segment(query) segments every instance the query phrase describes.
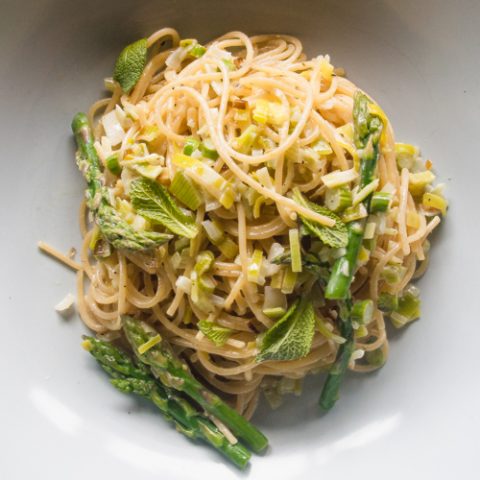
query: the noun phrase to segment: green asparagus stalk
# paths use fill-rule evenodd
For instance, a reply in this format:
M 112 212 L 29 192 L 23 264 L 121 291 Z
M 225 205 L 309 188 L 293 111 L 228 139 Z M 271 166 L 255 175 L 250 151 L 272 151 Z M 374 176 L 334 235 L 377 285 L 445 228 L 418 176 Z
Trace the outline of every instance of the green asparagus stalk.
M 153 373 L 162 383 L 168 387 L 182 392 L 199 404 L 202 408 L 225 424 L 237 436 L 242 439 L 256 452 L 260 452 L 267 447 L 268 441 L 266 437 L 240 414 L 225 403 L 216 395 L 208 390 L 192 376 L 186 364 L 176 357 L 166 342 L 161 341 L 141 355 L 137 349 L 158 333 L 146 324 L 130 316 L 122 316 L 123 328 L 127 338 L 140 361 L 150 366 Z
M 101 164 L 94 146 L 92 133 L 86 115 L 82 113 L 77 113 L 72 122 L 72 128 L 78 148 L 77 155 L 77 165 L 87 181 L 87 205 L 92 212 L 103 236 L 112 246 L 119 249 L 140 250 L 147 250 L 166 242 L 171 239 L 172 235 L 150 231 L 139 232 L 127 223 L 113 207 L 109 202 L 107 192 L 102 180 Z
M 325 294 L 326 299 L 342 301 L 341 329 L 341 334 L 347 341 L 339 347 L 336 359 L 330 371 L 321 393 L 319 405 L 326 410 L 332 408 L 338 398 L 340 385 L 353 350 L 354 340 L 351 312 L 350 286 L 356 269 L 359 252 L 362 245 L 367 218 L 349 224 L 348 241 L 345 254 L 336 260 L 326 287 Z M 369 111 L 370 99 L 358 90 L 354 97 L 353 117 L 354 121 L 354 135 L 355 145 L 359 153 L 360 161 L 360 189 L 364 187 L 373 181 L 380 152 L 379 147 L 383 124 L 379 117 Z M 370 206 L 371 194 L 362 201 L 368 212 Z
M 92 355 L 97 361 L 107 372 L 111 376 L 116 378 L 129 377 L 133 377 L 139 379 L 148 380 L 152 379 L 151 371 L 142 363 L 136 363 L 124 352 L 109 342 L 84 335 L 83 340 L 82 347 Z
M 337 259 L 334 265 L 325 290 L 325 298 L 341 300 L 345 299 L 348 294 L 356 266 L 358 256 L 362 243 L 363 239 L 365 222 L 363 220 L 351 222 L 348 227 L 348 242 L 345 255 Z
M 374 178 L 378 158 L 380 154 L 379 147 L 380 138 L 383 126 L 381 121 L 377 116 L 370 114 L 368 107 L 370 100 L 362 92 L 356 92 L 354 99 L 354 107 L 353 111 L 355 142 L 360 158 L 360 189 L 369 184 Z M 328 299 L 345 300 L 349 294 L 349 289 L 355 272 L 358 255 L 362 244 L 366 219 L 364 218 L 359 221 L 353 222 L 349 225 L 349 237 L 345 255 L 337 259 L 335 263 L 325 291 L 325 297 Z M 362 202 L 369 211 L 371 194 Z
M 322 390 L 319 403 L 321 408 L 327 411 L 332 408 L 339 397 L 339 391 L 341 383 L 348 367 L 348 364 L 354 348 L 354 332 L 352 322 L 347 318 L 341 320 L 340 335 L 346 340 L 339 347 L 335 361 L 330 370 Z M 349 305 L 345 307 L 349 310 L 352 307 Z
M 251 455 L 249 451 L 240 443 L 232 444 L 218 429 L 211 420 L 207 418 L 185 399 L 177 395 L 175 391 L 165 386 L 155 379 L 145 364 L 141 363 L 137 364 L 125 353 L 110 343 L 90 337 L 84 337 L 83 345 L 111 377 L 111 383 L 119 390 L 125 393 L 131 393 L 139 395 L 151 401 L 162 413 L 165 418 L 175 424 L 177 430 L 192 439 L 200 439 L 210 444 L 227 458 L 240 468 L 245 468 Z

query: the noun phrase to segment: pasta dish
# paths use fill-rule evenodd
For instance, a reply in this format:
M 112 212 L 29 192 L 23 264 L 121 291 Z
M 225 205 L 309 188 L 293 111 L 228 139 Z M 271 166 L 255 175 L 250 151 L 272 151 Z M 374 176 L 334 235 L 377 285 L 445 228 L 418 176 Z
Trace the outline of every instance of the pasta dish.
M 181 432 L 209 442 L 242 468 L 249 459 L 248 447 L 257 452 L 266 447 L 266 438 L 249 421 L 262 394 L 273 407 L 279 406 L 285 393 L 299 394 L 304 376 L 325 371 L 326 378 L 319 405 L 327 411 L 336 402 L 344 371 L 368 372 L 383 366 L 388 354 L 386 318 L 398 329 L 420 317 L 419 290 L 411 283 L 425 272 L 429 256 L 429 236 L 448 209 L 441 185 L 436 185 L 431 160 L 424 160 L 416 146 L 396 142 L 392 126 L 379 104 L 345 76 L 344 70 L 333 66 L 328 55 L 306 57 L 299 39 L 286 35 L 258 35 L 230 32 L 204 45 L 193 39 L 181 39 L 176 31 L 167 27 L 126 47 L 117 60 L 113 76 L 104 82 L 110 94 L 73 119 L 72 127 L 78 144 L 77 163 L 87 182 L 86 197 L 81 207 L 80 222 L 83 238 L 80 263 L 69 261 L 77 271 L 77 308 L 84 323 L 97 335 L 85 338 L 84 345 L 100 362 L 118 389 L 150 398 Z

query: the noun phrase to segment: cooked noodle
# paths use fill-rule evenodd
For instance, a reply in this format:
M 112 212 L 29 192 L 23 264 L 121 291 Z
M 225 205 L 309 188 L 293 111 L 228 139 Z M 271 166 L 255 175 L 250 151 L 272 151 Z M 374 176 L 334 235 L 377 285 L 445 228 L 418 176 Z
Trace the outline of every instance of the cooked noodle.
M 184 247 L 188 253 L 179 262 L 174 241 L 146 253 L 114 250 L 107 258 L 94 258 L 90 246 L 97 227 L 89 220 L 84 203 L 80 215 L 84 241 L 81 251 L 81 265 L 44 246 L 45 251 L 61 259 L 78 272 L 78 304 L 81 317 L 89 328 L 101 334 L 121 329 L 120 314 L 134 314 L 153 324 L 183 358 L 187 359 L 196 375 L 229 398 L 246 417 L 254 413 L 261 387 L 270 388 L 272 379 L 301 379 L 308 373 L 327 368 L 335 359 L 339 343 L 316 330 L 310 353 L 302 359 L 256 363 L 258 336 L 276 322 L 263 312 L 265 288 L 273 279 L 265 272 L 265 283 L 248 281 L 249 263 L 255 250 L 260 250 L 266 258 L 275 242 L 288 250 L 288 230 L 298 224 L 300 216 L 331 226 L 330 219 L 296 203 L 289 194 L 297 186 L 305 197 L 323 205 L 326 190 L 321 177 L 332 171 L 356 168 L 356 151 L 346 127 L 352 126 L 353 95 L 358 89 L 350 80 L 334 74 L 327 55 L 306 60 L 300 40 L 289 36 L 267 35 L 249 37 L 241 32 L 231 32 L 208 43 L 206 54 L 196 59 L 183 59 L 179 65 L 166 66 L 181 39 L 174 29 L 163 29 L 149 36 L 148 43 L 154 53 L 130 95 L 123 94 L 117 84 L 112 89 L 112 96 L 95 103 L 89 110 L 99 156 L 104 164 L 112 150 L 101 122 L 96 121 L 110 111 L 120 111 L 124 135 L 115 150 L 125 171 L 119 179 L 105 170 L 105 183 L 116 198 L 128 200 L 128 182 L 139 173 L 129 166 L 128 154 L 150 127 L 154 126 L 156 138 L 147 143 L 150 154 L 156 153 L 162 168 L 156 180 L 168 187 L 177 169 L 173 158 L 191 135 L 210 139 L 219 156 L 211 165 L 213 169 L 259 202 L 257 215 L 246 200 L 237 196 L 231 209 L 226 208 L 212 198 L 196 212 L 196 224 L 212 219 L 238 247 L 238 257 L 230 258 L 219 252 L 203 231 Z M 382 154 L 377 171 L 380 187 L 393 192 L 391 209 L 377 225 L 372 252 L 358 273 L 352 289 L 357 299 L 371 298 L 375 301 L 381 292 L 399 293 L 409 284 L 417 269 L 417 259 L 425 259 L 424 246 L 427 237 L 439 222 L 409 191 L 409 170 L 397 168 L 393 130 L 389 123 L 382 141 Z M 206 314 L 193 302 L 188 290 L 179 286 L 179 277 L 191 278 L 198 252 L 213 250 L 215 259 L 212 275 L 216 284 L 212 299 L 219 304 L 213 313 Z M 263 127 L 261 135 L 262 145 L 253 150 L 239 148 L 237 139 L 246 127 L 238 118 L 261 98 L 278 105 L 280 119 Z M 362 337 L 356 338 L 355 350 L 389 352 L 383 313 L 377 308 Z M 234 332 L 222 346 L 216 345 L 198 329 L 197 322 L 207 318 Z M 291 151 L 310 148 L 321 139 L 333 150 L 310 163 L 294 160 Z M 316 312 L 338 336 L 337 309 L 333 302 L 315 305 Z M 405 275 L 392 285 L 385 284 L 382 271 L 392 260 L 406 267 Z M 289 304 L 302 294 L 304 285 L 314 285 L 307 272 L 292 293 L 287 294 Z M 357 371 L 369 371 L 377 367 L 358 360 L 351 360 L 350 368 Z M 263 167 L 272 172 L 271 186 L 254 173 Z M 157 47 L 165 39 L 172 43 L 172 50 L 160 51 Z M 416 227 L 409 226 L 407 215 L 417 218 Z M 422 274 L 427 264 L 426 260 L 418 264 Z

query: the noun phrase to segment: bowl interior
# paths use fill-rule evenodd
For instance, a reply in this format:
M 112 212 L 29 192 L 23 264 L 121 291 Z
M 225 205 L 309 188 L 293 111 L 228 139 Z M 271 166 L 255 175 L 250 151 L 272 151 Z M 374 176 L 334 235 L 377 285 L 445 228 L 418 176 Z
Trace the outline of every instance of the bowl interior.
M 36 251 L 36 242 L 43 239 L 66 251 L 79 243 L 77 212 L 84 185 L 74 163 L 74 149 L 69 127 L 73 113 L 85 109 L 102 94 L 103 77 L 110 76 L 115 57 L 124 45 L 163 26 L 176 27 L 183 36 L 207 40 L 231 29 L 250 33 L 288 33 L 300 37 L 309 55 L 329 53 L 334 65 L 344 67 L 349 78 L 377 99 L 391 119 L 398 140 L 420 145 L 425 157 L 433 160 L 437 174 L 446 184 L 452 207 L 444 224 L 434 237 L 431 267 L 422 281 L 423 318 L 401 332 L 392 332 L 391 356 L 385 368 L 372 375 L 349 375 L 336 408 L 326 416 L 318 414 L 317 403 L 322 377 L 309 378 L 302 398 L 290 398 L 274 413 L 262 404 L 253 421 L 270 436 L 272 449 L 266 456 L 254 459 L 249 478 L 264 478 L 274 472 L 277 479 L 308 478 L 313 470 L 335 479 L 354 473 L 358 479 L 380 478 L 387 467 L 391 478 L 400 478 L 421 468 L 431 476 L 455 469 L 457 474 L 470 472 L 474 458 L 473 424 L 478 423 L 479 384 L 471 380 L 479 363 L 475 340 L 480 332 L 475 299 L 479 261 L 475 179 L 480 175 L 475 139 L 478 134 L 478 55 L 480 2 L 400 1 L 223 1 L 65 1 L 39 0 L 7 3 L 2 14 L 0 32 L 2 137 L 0 170 L 3 224 L 1 242 L 4 264 L 0 271 L 5 357 L 10 359 L 6 376 L 9 387 L 1 398 L 3 439 L 10 453 L 0 467 L 2 478 L 24 478 L 39 471 L 49 473 L 49 478 L 82 478 L 94 468 L 98 475 L 145 479 L 161 474 L 172 480 L 208 475 L 212 478 L 236 478 L 238 474 L 207 449 L 195 448 L 163 423 L 150 407 L 115 393 L 79 346 L 83 326 L 77 317 L 64 321 L 53 312 L 53 305 L 76 287 L 73 274 Z

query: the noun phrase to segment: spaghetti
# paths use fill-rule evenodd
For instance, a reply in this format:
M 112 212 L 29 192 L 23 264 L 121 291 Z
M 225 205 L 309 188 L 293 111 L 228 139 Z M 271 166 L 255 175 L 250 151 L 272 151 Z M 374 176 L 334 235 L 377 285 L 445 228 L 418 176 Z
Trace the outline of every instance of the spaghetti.
M 424 273 L 428 259 L 428 235 L 439 224 L 442 198 L 441 187 L 432 187 L 432 176 L 414 147 L 395 143 L 392 127 L 383 112 L 377 113 L 384 123 L 374 193 L 380 193 L 378 211 L 367 213 L 358 199 L 362 194 L 358 178 L 360 152 L 354 142 L 353 98 L 358 88 L 331 65 L 328 55 L 307 59 L 299 39 L 285 35 L 248 36 L 240 32 L 230 32 L 202 46 L 193 40 L 181 40 L 177 31 L 169 28 L 157 31 L 146 40 L 151 56 L 133 89 L 125 94 L 118 82 L 106 81 L 112 96 L 94 103 L 87 114 L 94 131 L 95 147 L 103 168 L 102 181 L 108 191 L 109 201 L 136 231 L 170 231 L 140 215 L 131 200 L 131 182 L 146 177 L 169 190 L 184 213 L 193 217 L 198 232 L 190 238 L 175 234 L 170 242 L 142 251 L 105 247 L 105 238 L 83 202 L 80 217 L 84 241 L 81 250 L 81 265 L 67 258 L 68 265 L 78 271 L 78 304 L 81 317 L 89 328 L 112 339 L 120 335 L 122 314 L 131 314 L 151 324 L 204 382 L 230 399 L 247 418 L 253 414 L 262 388 L 273 405 L 278 403 L 282 393 L 298 391 L 301 379 L 309 373 L 330 368 L 344 339 L 339 332 L 339 303 L 324 299 L 321 273 L 330 269 L 345 247 L 330 247 L 301 226 L 308 221 L 328 230 L 337 224 L 331 216 L 294 199 L 297 190 L 305 200 L 330 207 L 344 224 L 366 217 L 365 234 L 351 291 L 353 300 L 372 300 L 374 307 L 372 316 L 355 324 L 355 348 L 348 367 L 361 372 L 378 368 L 385 360 L 389 349 L 383 316 L 389 315 L 397 327 L 417 318 L 397 305 L 418 299 L 410 282 L 417 273 Z M 295 301 L 310 292 L 316 320 L 315 330 L 307 353 L 294 359 L 258 361 L 263 337 Z M 294 245 L 289 241 L 291 229 L 299 229 L 302 270 L 293 272 Z M 207 272 L 200 272 L 199 262 L 205 252 L 210 256 Z M 173 187 L 178 172 L 187 194 Z M 439 204 L 426 203 L 424 194 L 433 195 Z M 167 50 L 159 51 L 168 42 Z

